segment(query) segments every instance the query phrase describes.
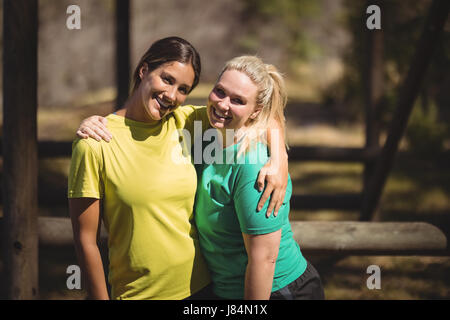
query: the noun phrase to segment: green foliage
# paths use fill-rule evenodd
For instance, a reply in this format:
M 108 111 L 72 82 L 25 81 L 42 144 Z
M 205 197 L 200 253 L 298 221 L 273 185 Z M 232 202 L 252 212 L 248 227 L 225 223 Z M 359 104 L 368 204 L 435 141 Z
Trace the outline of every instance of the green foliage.
M 413 109 L 406 132 L 406 137 L 409 144 L 409 149 L 419 156 L 433 156 L 442 151 L 448 131 L 447 125 L 439 120 L 439 113 L 436 104 L 432 103 L 425 109 L 420 103 L 416 103 Z
M 274 46 L 285 48 L 286 52 L 286 60 L 294 60 L 300 58 L 307 59 L 319 53 L 319 48 L 310 38 L 304 30 L 304 26 L 307 21 L 315 17 L 320 13 L 320 1 L 302 0 L 242 0 L 243 6 L 243 21 L 249 30 L 241 39 L 240 43 L 243 49 L 257 51 L 258 47 L 262 41 L 270 42 Z M 265 31 L 261 36 L 261 27 L 271 25 Z

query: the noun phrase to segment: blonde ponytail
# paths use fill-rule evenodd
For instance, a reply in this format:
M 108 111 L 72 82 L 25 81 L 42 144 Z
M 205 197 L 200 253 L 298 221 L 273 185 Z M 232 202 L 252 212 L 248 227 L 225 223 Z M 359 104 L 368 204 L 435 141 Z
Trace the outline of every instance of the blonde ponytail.
M 273 82 L 273 88 L 272 92 L 269 119 L 273 119 L 278 122 L 281 130 L 285 133 L 285 121 L 284 110 L 286 106 L 287 102 L 287 92 L 285 84 L 283 77 L 273 65 L 266 65 L 269 74 Z

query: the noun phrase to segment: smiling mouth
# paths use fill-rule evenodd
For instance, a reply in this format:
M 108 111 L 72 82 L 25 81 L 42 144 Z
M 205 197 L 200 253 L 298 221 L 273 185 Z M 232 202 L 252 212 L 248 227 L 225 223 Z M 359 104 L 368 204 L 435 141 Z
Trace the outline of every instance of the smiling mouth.
M 159 105 L 159 106 L 161 110 L 161 111 L 166 112 L 170 109 L 176 107 L 173 105 L 164 103 L 159 97 L 155 97 L 155 99 Z
M 212 112 L 214 116 L 214 117 L 223 122 L 227 120 L 230 120 L 231 118 L 230 116 L 226 116 L 224 115 L 218 111 L 213 107 L 211 107 Z

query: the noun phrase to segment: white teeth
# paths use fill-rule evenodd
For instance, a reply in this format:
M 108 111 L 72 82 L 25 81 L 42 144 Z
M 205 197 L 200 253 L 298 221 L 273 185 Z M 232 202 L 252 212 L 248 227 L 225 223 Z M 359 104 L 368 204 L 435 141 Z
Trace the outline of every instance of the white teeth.
M 218 110 L 214 108 L 214 113 L 219 117 L 225 119 L 229 119 L 232 117 L 229 117 L 223 114 Z
M 162 102 L 157 96 L 156 99 L 157 101 L 161 107 L 167 109 L 171 107 L 171 105 L 167 105 Z

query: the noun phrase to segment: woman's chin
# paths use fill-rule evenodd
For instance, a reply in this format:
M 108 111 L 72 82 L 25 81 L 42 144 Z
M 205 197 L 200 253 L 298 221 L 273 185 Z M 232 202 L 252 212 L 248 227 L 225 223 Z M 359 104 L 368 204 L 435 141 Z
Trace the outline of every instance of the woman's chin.
M 160 110 L 150 109 L 146 109 L 147 117 L 149 121 L 160 121 L 163 117 L 159 111 Z
M 226 129 L 226 127 L 224 123 L 222 122 L 214 121 L 210 121 L 211 126 L 216 129 Z

